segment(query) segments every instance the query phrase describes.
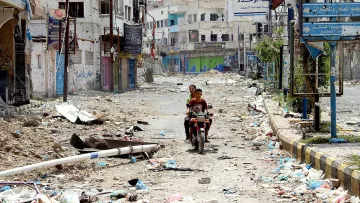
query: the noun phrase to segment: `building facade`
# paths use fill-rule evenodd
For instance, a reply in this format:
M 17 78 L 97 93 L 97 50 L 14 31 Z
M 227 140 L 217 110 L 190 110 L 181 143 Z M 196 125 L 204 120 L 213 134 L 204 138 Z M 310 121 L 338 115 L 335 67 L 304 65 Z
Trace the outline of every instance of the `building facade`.
M 95 89 L 107 91 L 113 90 L 121 92 L 136 87 L 136 69 L 135 64 L 136 56 L 123 53 L 120 46 L 124 40 L 124 24 L 132 25 L 141 23 L 139 17 L 141 0 L 113 0 L 113 43 L 110 47 L 110 7 L 109 0 L 70 0 L 69 7 L 69 16 L 76 20 L 70 23 L 70 35 L 71 49 L 69 59 L 68 88 L 69 92 L 75 92 L 83 90 Z M 64 74 L 64 45 L 61 52 L 59 49 L 50 49 L 48 18 L 31 21 L 30 29 L 33 35 L 34 47 L 32 55 L 31 74 L 33 95 L 41 97 L 49 97 L 63 94 Z M 47 8 L 46 13 L 50 14 L 58 9 L 64 12 L 66 0 L 50 1 L 40 0 L 40 4 L 45 8 Z M 110 52 L 113 52 L 114 57 L 112 59 Z M 64 33 L 61 40 L 63 46 Z M 113 81 L 113 89 L 111 87 Z
M 37 1 L 11 0 L 0 0 L 0 34 L 0 107 L 5 103 L 13 105 L 19 105 L 30 102 L 30 86 L 29 67 L 31 63 L 31 35 L 28 29 L 30 19 L 41 18 L 44 14 L 42 9 L 37 6 Z
M 160 60 L 163 67 L 167 71 L 194 73 L 205 72 L 212 69 L 220 71 L 233 70 L 244 66 L 244 60 L 249 54 L 253 53 L 254 45 L 258 36 L 269 31 L 266 23 L 262 23 L 265 14 L 258 14 L 262 17 L 241 15 L 242 16 L 235 16 L 232 10 L 229 11 L 230 4 L 226 1 L 210 0 L 205 1 L 193 0 L 165 0 L 161 1 L 148 1 L 149 13 L 146 25 L 148 31 L 144 41 L 147 40 L 147 47 L 144 47 L 144 52 L 151 53 L 152 32 L 154 21 L 156 25 L 155 34 L 156 47 L 155 45 L 156 61 Z

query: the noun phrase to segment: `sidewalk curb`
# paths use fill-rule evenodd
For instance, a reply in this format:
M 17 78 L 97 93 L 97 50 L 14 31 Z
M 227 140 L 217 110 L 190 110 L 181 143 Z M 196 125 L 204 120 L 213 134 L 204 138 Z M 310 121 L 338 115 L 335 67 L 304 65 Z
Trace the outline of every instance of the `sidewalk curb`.
M 43 103 L 41 102 L 32 102 L 29 104 L 13 108 L 11 108 L 0 110 L 0 117 L 8 117 L 6 116 L 12 117 L 16 114 L 15 113 L 21 114 L 24 111 L 28 110 L 32 108 L 40 107 Z
M 349 193 L 353 195 L 360 196 L 360 174 L 358 170 L 355 170 L 349 167 L 351 166 L 345 164 L 341 161 L 333 157 L 326 155 L 312 147 L 306 146 L 305 144 L 295 140 L 287 136 L 286 128 L 282 128 L 279 124 L 279 120 L 276 120 L 274 115 L 269 106 L 269 99 L 264 99 L 264 105 L 269 117 L 271 127 L 273 131 L 278 137 L 282 144 L 283 148 L 291 154 L 295 158 L 300 162 L 305 163 L 312 164 L 315 169 L 321 170 L 325 173 L 327 178 L 331 178 L 338 179 L 340 184 L 344 189 L 349 191 Z

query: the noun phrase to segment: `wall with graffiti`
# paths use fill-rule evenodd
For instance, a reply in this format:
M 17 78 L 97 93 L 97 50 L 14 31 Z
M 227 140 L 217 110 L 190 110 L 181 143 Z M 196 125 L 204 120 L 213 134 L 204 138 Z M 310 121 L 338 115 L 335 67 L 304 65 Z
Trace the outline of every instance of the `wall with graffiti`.
M 224 71 L 225 67 L 224 65 L 225 61 L 224 56 L 205 56 L 203 57 L 188 58 L 187 61 L 187 72 L 192 73 L 196 73 L 205 72 L 211 70 L 216 70 L 222 72 Z

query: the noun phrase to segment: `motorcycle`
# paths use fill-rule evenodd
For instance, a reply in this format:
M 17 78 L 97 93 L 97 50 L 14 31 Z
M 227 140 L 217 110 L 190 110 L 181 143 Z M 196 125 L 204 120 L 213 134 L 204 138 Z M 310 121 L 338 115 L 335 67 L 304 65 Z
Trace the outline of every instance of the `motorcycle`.
M 203 155 L 204 150 L 205 140 L 205 133 L 206 125 L 210 125 L 210 123 L 208 123 L 208 119 L 214 114 L 207 112 L 205 113 L 201 112 L 197 113 L 193 112 L 193 109 L 188 105 L 186 106 L 190 109 L 189 114 L 190 119 L 192 123 L 190 127 L 192 130 L 191 140 L 190 140 L 193 146 L 195 146 L 195 149 L 198 149 L 199 153 Z M 212 109 L 212 105 L 208 105 L 208 109 Z

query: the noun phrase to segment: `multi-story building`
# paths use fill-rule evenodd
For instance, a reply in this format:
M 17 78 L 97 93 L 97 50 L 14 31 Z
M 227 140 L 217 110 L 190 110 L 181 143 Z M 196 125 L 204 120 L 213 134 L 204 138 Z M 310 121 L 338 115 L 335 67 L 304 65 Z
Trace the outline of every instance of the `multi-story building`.
M 176 0 L 160 1 L 148 1 L 147 30 L 147 35 L 144 39 L 148 46 L 144 48 L 146 53 L 151 53 L 151 47 L 153 23 L 157 24 L 154 34 L 156 44 L 155 49 L 156 58 L 162 58 L 162 64 L 166 70 L 184 72 L 204 72 L 211 69 L 214 69 L 222 71 L 230 67 L 233 68 L 244 66 L 244 57 L 240 57 L 241 60 L 239 64 L 239 53 L 246 49 L 250 51 L 254 48 L 253 44 L 262 33 L 267 32 L 268 28 L 266 24 L 260 21 L 258 17 L 244 15 L 237 17 L 232 12 L 231 20 L 229 20 L 228 2 L 224 1 L 212 0 L 203 1 L 197 0 Z
M 91 89 L 101 89 L 107 91 L 111 89 L 111 80 L 113 80 L 113 87 L 114 91 L 123 91 L 136 86 L 136 55 L 123 53 L 124 32 L 124 24 L 134 25 L 140 23 L 140 6 L 144 0 L 113 0 L 113 14 L 110 13 L 110 0 L 70 0 L 69 7 L 69 16 L 77 21 L 70 23 L 70 35 L 71 49 L 69 59 L 68 88 L 69 92 Z M 60 54 L 58 48 L 52 49 L 49 39 L 49 27 L 47 24 L 47 17 L 42 19 L 31 21 L 31 25 L 30 29 L 33 35 L 34 47 L 32 55 L 31 75 L 33 92 L 41 96 L 54 96 L 63 94 L 64 74 L 64 45 Z M 65 4 L 66 0 L 40 0 L 43 7 L 47 8 L 46 12 L 50 14 L 54 12 L 65 14 Z M 110 16 L 113 15 L 113 45 L 110 47 Z M 114 52 L 114 58 L 111 58 L 110 52 Z M 62 35 L 61 41 L 64 41 L 64 32 Z M 50 36 L 56 40 L 56 36 Z M 64 22 L 62 28 L 66 27 Z

